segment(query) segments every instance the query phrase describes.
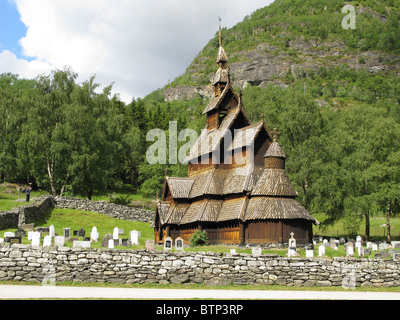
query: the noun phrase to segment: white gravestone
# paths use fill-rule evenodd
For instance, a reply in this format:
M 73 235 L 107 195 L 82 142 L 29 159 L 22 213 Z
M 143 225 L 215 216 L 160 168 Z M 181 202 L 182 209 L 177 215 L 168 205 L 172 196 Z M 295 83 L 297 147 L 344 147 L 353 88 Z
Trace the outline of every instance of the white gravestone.
M 55 246 L 58 247 L 64 247 L 65 245 L 65 238 L 62 236 L 56 236 L 54 239 Z
M 318 249 L 318 256 L 321 257 L 325 256 L 325 247 L 324 245 L 320 245 Z
M 55 237 L 55 229 L 54 225 L 51 225 L 49 228 L 49 236 L 51 237 Z
M 110 239 L 108 242 L 108 248 L 110 248 L 110 249 L 114 248 L 114 239 Z
M 259 247 L 255 247 L 253 248 L 252 249 L 252 255 L 257 257 L 262 255 L 262 249 Z
M 175 250 L 180 251 L 184 251 L 184 240 L 180 237 L 179 237 L 175 239 Z
M 31 241 L 31 245 L 34 246 L 40 246 L 40 232 L 34 231 L 36 232 L 33 232 Z
M 349 257 L 353 257 L 354 255 L 354 246 L 352 242 L 349 242 L 345 244 L 346 256 Z
M 5 232 L 4 234 L 4 238 L 13 237 L 15 237 L 15 233 L 11 232 Z
M 43 247 L 47 247 L 51 246 L 52 242 L 52 237 L 50 235 L 46 235 L 44 238 L 43 243 Z
M 139 245 L 139 241 L 138 240 L 139 236 L 139 232 L 135 230 L 134 230 L 130 232 L 130 234 L 132 245 Z
M 306 258 L 313 258 L 314 252 L 313 250 L 306 250 Z
M 378 251 L 378 245 L 374 243 L 372 245 L 372 251 Z
M 89 241 L 82 241 L 82 248 L 91 248 L 91 242 Z
M 172 238 L 168 237 L 166 237 L 164 243 L 164 251 L 170 251 L 172 248 Z
M 113 231 L 113 239 L 116 240 L 119 238 L 119 228 L 117 227 L 115 227 Z
M 97 230 L 97 227 L 94 226 L 92 229 L 90 236 L 90 240 L 94 242 L 98 242 L 99 236 L 99 234 Z

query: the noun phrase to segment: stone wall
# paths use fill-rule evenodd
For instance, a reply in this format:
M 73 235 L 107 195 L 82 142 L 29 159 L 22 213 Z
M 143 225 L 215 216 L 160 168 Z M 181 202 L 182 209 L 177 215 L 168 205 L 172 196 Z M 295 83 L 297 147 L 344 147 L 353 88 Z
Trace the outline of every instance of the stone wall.
M 59 197 L 55 197 L 53 200 L 55 208 L 68 209 L 74 209 L 94 212 L 104 214 L 108 216 L 122 220 L 137 221 L 151 223 L 153 222 L 155 217 L 155 213 L 151 211 L 136 207 L 129 207 L 106 202 L 107 201 L 92 201 L 83 199 L 73 198 Z
M 151 211 L 135 207 L 129 207 L 101 201 L 97 202 L 83 199 L 59 197 L 43 196 L 35 199 L 29 204 L 12 209 L 14 210 L 8 211 L 0 212 L 0 230 L 20 227 L 25 223 L 33 223 L 43 218 L 47 210 L 52 207 L 64 209 L 75 209 L 94 212 L 107 215 L 108 216 L 122 220 L 135 221 L 150 223 L 154 222 L 155 213 Z
M 0 246 L 0 282 L 5 280 L 39 282 L 53 279 L 54 283 L 65 281 L 123 283 L 196 283 L 210 285 L 220 285 L 233 284 L 237 285 L 250 284 L 280 285 L 293 286 L 337 286 L 350 285 L 353 279 L 356 286 L 367 286 L 384 287 L 399 286 L 400 261 L 338 258 L 333 259 L 307 258 L 286 258 L 273 255 L 264 255 L 257 257 L 247 254 L 230 254 L 195 252 L 167 252 L 136 250 L 93 249 L 49 247 L 45 248 L 14 244 L 15 245 L 4 244 Z

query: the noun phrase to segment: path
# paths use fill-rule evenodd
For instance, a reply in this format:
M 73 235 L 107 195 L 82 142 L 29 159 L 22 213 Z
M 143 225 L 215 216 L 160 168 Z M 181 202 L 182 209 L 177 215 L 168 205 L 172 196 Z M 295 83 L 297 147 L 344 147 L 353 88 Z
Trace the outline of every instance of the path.
M 181 289 L 151 289 L 129 288 L 67 287 L 56 286 L 54 287 L 38 286 L 0 285 L 0 299 L 46 299 L 50 298 L 67 299 L 81 299 L 85 298 L 102 299 L 143 299 L 147 300 L 168 299 L 178 300 L 183 299 L 215 299 L 219 300 L 224 299 L 230 300 L 243 299 L 268 299 L 312 300 L 400 300 L 400 293 L 378 292 L 332 291 L 277 291 L 255 290 L 203 290 Z

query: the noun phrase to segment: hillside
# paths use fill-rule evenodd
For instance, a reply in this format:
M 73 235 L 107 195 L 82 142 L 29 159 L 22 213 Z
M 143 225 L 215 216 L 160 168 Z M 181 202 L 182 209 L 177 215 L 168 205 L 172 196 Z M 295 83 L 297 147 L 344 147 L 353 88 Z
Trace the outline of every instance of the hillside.
M 397 73 L 400 67 L 400 40 L 398 36 L 400 30 L 399 21 L 400 1 L 358 1 L 346 2 L 339 0 L 325 2 L 316 0 L 299 1 L 289 0 L 278 0 L 269 6 L 258 10 L 230 29 L 223 31 L 223 44 L 229 58 L 231 74 L 237 87 L 249 85 L 265 87 L 271 84 L 285 87 L 287 85 L 286 76 L 291 73 L 294 77 L 304 77 L 322 67 L 339 66 L 346 64 L 355 70 L 363 70 L 374 73 L 384 71 Z M 215 71 L 215 56 L 219 40 L 216 35 L 199 54 L 185 72 L 163 90 L 166 101 L 193 98 L 198 94 L 208 97 L 211 93 L 209 82 Z M 342 19 L 347 15 L 340 12 L 345 4 L 352 4 L 356 9 L 356 29 L 342 29 Z

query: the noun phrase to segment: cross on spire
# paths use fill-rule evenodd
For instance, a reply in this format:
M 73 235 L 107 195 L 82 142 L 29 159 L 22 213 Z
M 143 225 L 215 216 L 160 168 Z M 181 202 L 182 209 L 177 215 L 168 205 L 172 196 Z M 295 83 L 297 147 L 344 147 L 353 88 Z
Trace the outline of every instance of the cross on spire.
M 273 135 L 273 140 L 276 141 L 277 141 L 278 135 L 282 134 L 276 129 L 278 128 L 273 128 L 275 129 L 271 132 Z
M 221 17 L 218 17 L 219 21 L 219 44 L 221 48 L 222 44 L 222 36 L 221 23 L 222 19 L 221 21 Z

